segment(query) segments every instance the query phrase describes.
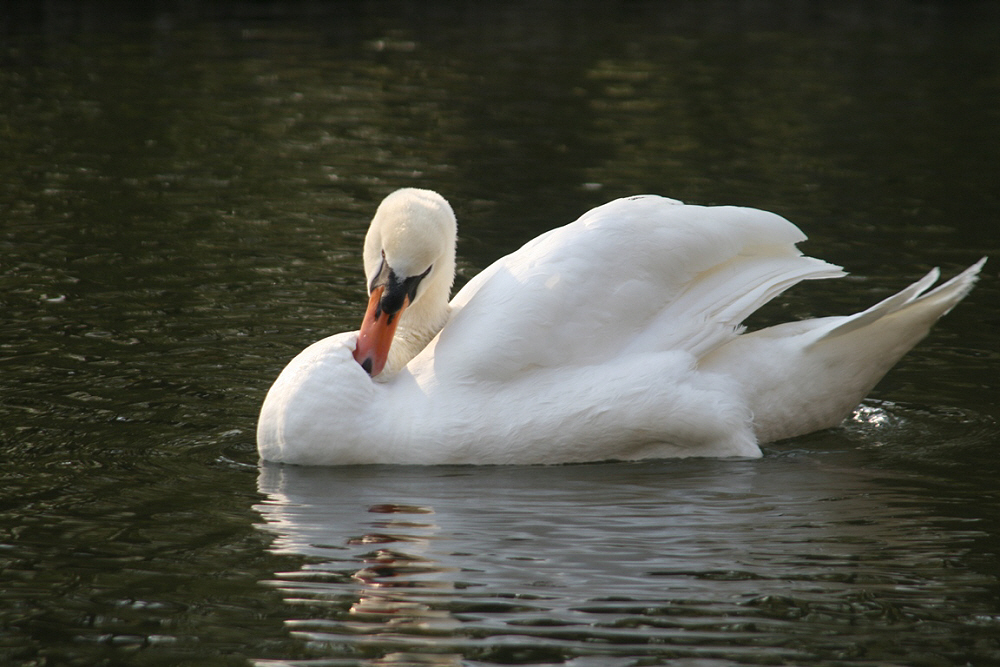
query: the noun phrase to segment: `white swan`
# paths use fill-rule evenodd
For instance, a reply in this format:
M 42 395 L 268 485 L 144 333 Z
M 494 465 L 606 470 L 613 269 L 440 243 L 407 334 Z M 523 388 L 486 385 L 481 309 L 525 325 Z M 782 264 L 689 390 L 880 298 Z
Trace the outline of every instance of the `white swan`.
M 692 206 L 652 195 L 619 199 L 589 211 L 577 221 L 544 234 L 487 268 L 447 303 L 454 274 L 456 223 L 450 206 L 438 193 L 406 188 L 389 195 L 379 207 L 365 241 L 364 260 L 371 298 L 361 331 L 338 334 L 311 345 L 291 361 L 270 388 L 261 410 L 257 433 L 258 451 L 264 460 L 311 465 L 379 463 L 436 464 L 525 464 L 693 456 L 760 457 L 759 444 L 837 425 L 891 367 L 971 290 L 985 259 L 935 289 L 936 269 L 903 291 L 856 315 L 798 321 L 744 334 L 740 322 L 759 307 L 800 280 L 842 276 L 840 268 L 801 254 L 794 245 L 806 238 L 797 227 L 775 214 L 749 208 Z

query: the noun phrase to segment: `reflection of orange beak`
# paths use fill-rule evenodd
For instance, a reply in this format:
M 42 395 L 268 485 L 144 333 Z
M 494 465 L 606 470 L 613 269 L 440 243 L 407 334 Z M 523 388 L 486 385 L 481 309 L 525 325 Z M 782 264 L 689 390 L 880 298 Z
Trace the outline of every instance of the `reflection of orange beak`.
M 360 329 L 354 356 L 355 360 L 373 377 L 381 373 L 386 363 L 396 328 L 402 315 L 409 303 L 408 298 L 403 301 L 403 306 L 398 312 L 391 314 L 385 312 L 381 309 L 380 302 L 385 288 L 383 284 L 372 290 L 368 306 Z

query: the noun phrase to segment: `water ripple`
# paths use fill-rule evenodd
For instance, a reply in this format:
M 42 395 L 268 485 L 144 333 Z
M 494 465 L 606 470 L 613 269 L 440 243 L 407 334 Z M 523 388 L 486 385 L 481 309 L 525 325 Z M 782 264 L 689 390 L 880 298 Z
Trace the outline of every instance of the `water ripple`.
M 321 662 L 333 658 L 378 664 L 388 656 L 419 655 L 477 662 L 567 662 L 584 655 L 614 658 L 714 660 L 720 664 L 845 659 L 844 645 L 855 645 L 857 654 L 906 661 L 948 636 L 956 653 L 962 643 L 954 634 L 960 620 L 977 612 L 976 598 L 998 587 L 995 575 L 976 571 L 972 561 L 985 530 L 928 509 L 928 500 L 901 485 L 899 475 L 878 475 L 795 455 L 758 462 L 684 462 L 521 469 L 460 469 L 362 468 L 348 472 L 263 465 L 258 485 L 268 500 L 258 506 L 277 551 L 308 555 L 311 562 L 297 572 L 277 574 L 269 583 L 303 612 L 285 623 Z

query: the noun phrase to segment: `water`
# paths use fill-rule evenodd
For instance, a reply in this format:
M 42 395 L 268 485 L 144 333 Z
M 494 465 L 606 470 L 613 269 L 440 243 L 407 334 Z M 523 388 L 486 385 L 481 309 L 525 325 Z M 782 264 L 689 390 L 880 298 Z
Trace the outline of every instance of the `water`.
M 432 655 L 431 664 L 508 663 L 636 664 L 641 658 L 719 661 L 705 664 L 795 664 L 816 659 L 911 664 L 930 659 L 942 664 L 996 655 L 995 570 L 979 558 L 994 559 L 997 523 L 953 511 L 961 493 L 927 498 L 926 481 L 887 471 L 860 471 L 851 454 L 833 460 L 801 454 L 771 457 L 763 462 L 697 462 L 502 469 L 422 469 L 307 470 L 266 466 L 258 484 L 268 499 L 259 507 L 279 553 L 309 554 L 311 561 L 297 570 L 281 572 L 270 584 L 300 607 L 287 624 L 312 653 L 343 656 Z
M 700 203 L 741 203 L 779 211 L 810 234 L 806 250 L 852 270 L 847 280 L 803 286 L 756 317 L 755 323 L 857 310 L 940 264 L 948 275 L 999 248 L 1000 16 L 990 3 L 886 2 L 827 5 L 732 3 L 441 4 L 159 3 L 153 9 L 115 3 L 7 3 L 0 14 L 0 663 L 15 665 L 441 664 L 698 665 L 769 664 L 891 665 L 1000 665 L 1000 517 L 997 391 L 1000 291 L 992 263 L 976 291 L 895 369 L 842 428 L 769 446 L 762 461 L 676 461 L 534 468 L 374 468 L 309 470 L 258 465 L 252 441 L 256 412 L 270 381 L 295 352 L 322 335 L 356 327 L 364 301 L 358 249 L 374 205 L 396 186 L 434 187 L 450 198 L 460 219 L 460 283 L 527 239 L 613 197 L 650 191 Z

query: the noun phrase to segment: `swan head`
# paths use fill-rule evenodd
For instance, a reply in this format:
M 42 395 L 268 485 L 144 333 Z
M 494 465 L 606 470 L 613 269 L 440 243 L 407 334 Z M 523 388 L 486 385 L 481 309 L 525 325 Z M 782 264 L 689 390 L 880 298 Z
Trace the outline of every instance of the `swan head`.
M 457 223 L 451 207 L 441 195 L 429 190 L 405 188 L 388 195 L 378 207 L 365 239 L 364 262 L 369 298 L 368 306 L 359 334 L 354 357 L 373 378 L 382 373 L 393 351 L 391 370 L 395 371 L 419 351 L 443 325 L 449 312 L 448 300 L 454 278 Z

